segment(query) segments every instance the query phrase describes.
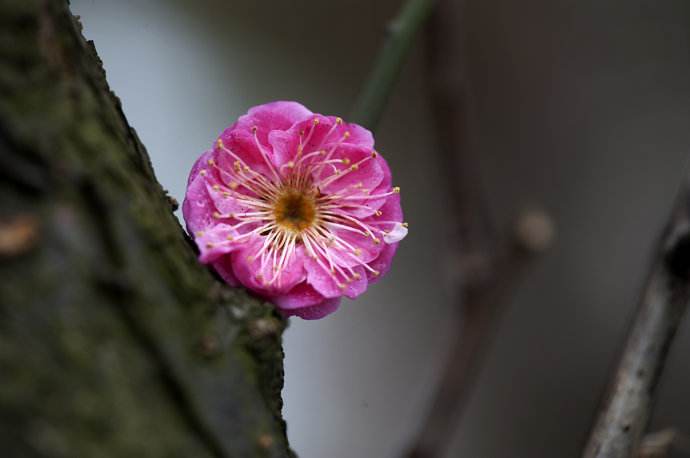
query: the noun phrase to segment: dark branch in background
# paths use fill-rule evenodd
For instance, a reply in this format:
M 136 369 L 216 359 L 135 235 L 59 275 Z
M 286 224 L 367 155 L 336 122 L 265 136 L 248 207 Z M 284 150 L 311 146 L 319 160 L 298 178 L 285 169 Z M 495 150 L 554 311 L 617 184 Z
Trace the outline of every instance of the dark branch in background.
M 457 26 L 462 2 L 444 1 L 437 6 L 430 32 L 431 77 L 442 164 L 455 212 L 455 233 L 449 238 L 458 244 L 453 247 L 456 275 L 462 283 L 455 287 L 459 294 L 462 314 L 441 382 L 431 410 L 421 429 L 420 435 L 409 456 L 438 456 L 447 446 L 489 344 L 500 313 L 516 282 L 533 255 L 547 248 L 553 235 L 553 226 L 548 216 L 538 211 L 523 214 L 506 240 L 499 240 L 490 225 L 479 179 L 479 169 L 476 158 L 466 146 L 466 84 L 458 57 L 463 54 L 461 34 Z M 390 28 L 390 35 L 379 55 L 372 73 L 356 102 L 351 118 L 374 131 L 418 30 L 434 9 L 434 0 L 408 0 Z
M 462 11 L 462 2 L 445 0 L 439 3 L 428 28 L 429 70 L 442 169 L 446 174 L 447 186 L 451 199 L 454 232 L 450 236 L 455 283 L 453 289 L 458 298 L 460 311 L 458 324 L 449 352 L 448 359 L 431 408 L 420 429 L 419 435 L 408 452 L 407 456 L 428 458 L 442 456 L 449 444 L 489 347 L 500 317 L 525 269 L 536 254 L 548 248 L 554 235 L 550 217 L 539 211 L 530 211 L 521 215 L 507 236 L 503 236 L 492 226 L 483 194 L 478 156 L 469 145 L 468 133 L 469 115 L 469 89 L 463 66 L 463 33 L 459 25 Z
M 435 0 L 407 0 L 399 14 L 389 25 L 387 38 L 375 61 L 373 69 L 361 92 L 357 98 L 350 116 L 350 120 L 358 123 L 372 130 L 376 129 L 387 100 L 395 85 L 402 67 L 414 43 L 415 38 L 420 28 L 428 18 L 433 8 Z
M 690 186 L 686 180 L 679 195 L 673 212 L 658 246 L 644 291 L 624 348 L 606 397 L 583 454 L 584 458 L 627 458 L 637 453 L 650 417 L 653 402 L 671 344 L 690 300 Z

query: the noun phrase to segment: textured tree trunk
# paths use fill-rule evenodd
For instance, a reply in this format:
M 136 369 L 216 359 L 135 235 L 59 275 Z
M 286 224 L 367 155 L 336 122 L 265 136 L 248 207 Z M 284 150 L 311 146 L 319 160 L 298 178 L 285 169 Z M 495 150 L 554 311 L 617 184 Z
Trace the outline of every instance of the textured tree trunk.
M 197 260 L 192 247 L 171 211 L 175 205 L 156 181 L 147 153 L 122 113 L 118 99 L 109 91 L 101 64 L 91 43 L 86 43 L 64 0 L 0 0 L 0 455 L 4 457 L 122 457 L 290 456 L 281 415 L 282 361 L 281 334 L 286 324 L 269 305 L 221 285 Z

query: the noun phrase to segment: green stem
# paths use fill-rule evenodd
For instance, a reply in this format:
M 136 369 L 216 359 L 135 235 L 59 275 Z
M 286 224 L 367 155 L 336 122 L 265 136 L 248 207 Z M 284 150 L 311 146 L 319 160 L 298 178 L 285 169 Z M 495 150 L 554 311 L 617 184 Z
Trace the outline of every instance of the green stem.
M 415 37 L 421 26 L 430 15 L 435 0 L 407 0 L 399 14 L 389 26 L 388 37 L 377 57 L 372 72 L 355 102 L 350 119 L 374 131 L 380 119 L 387 100 L 399 75 L 402 65 L 412 46 Z

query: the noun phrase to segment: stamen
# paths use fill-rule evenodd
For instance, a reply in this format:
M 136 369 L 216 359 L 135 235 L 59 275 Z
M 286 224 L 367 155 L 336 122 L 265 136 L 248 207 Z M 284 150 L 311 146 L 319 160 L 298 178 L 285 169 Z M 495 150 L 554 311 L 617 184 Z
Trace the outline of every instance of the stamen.
M 274 175 L 276 179 L 277 183 L 281 183 L 281 179 L 274 166 L 269 158 L 268 153 L 263 147 L 259 141 L 257 134 L 257 129 L 255 125 L 252 129 L 253 134 L 255 143 L 261 154 L 269 169 Z

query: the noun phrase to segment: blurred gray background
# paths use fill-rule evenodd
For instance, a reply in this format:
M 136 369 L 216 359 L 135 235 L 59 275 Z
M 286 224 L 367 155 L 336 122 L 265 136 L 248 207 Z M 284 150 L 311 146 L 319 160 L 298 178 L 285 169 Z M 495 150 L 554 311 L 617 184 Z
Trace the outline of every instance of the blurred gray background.
M 519 208 L 537 203 L 551 212 L 558 225 L 557 245 L 530 271 L 511 303 L 473 397 L 455 435 L 448 457 L 576 457 L 581 447 L 644 280 L 646 262 L 685 169 L 690 150 L 690 1 L 470 0 L 460 25 L 467 31 L 467 70 L 472 90 L 470 142 L 482 158 L 482 170 L 493 217 L 504 226 Z M 72 0 L 73 11 L 82 17 L 87 37 L 94 40 L 113 88 L 123 101 L 125 112 L 150 152 L 159 180 L 181 201 L 186 177 L 192 163 L 221 130 L 254 105 L 277 99 L 298 100 L 316 112 L 346 116 L 381 42 L 386 21 L 396 13 L 400 0 L 324 2 L 310 1 Z M 426 411 L 457 316 L 446 283 L 447 198 L 438 174 L 423 47 L 420 42 L 404 70 L 377 135 L 377 148 L 390 161 L 411 229 L 387 278 L 358 300 L 346 302 L 337 313 L 315 323 L 293 319 L 285 336 L 286 363 L 285 408 L 290 442 L 302 458 L 396 457 L 412 439 Z M 686 322 L 672 352 L 652 428 L 673 427 L 690 435 L 690 333 Z

